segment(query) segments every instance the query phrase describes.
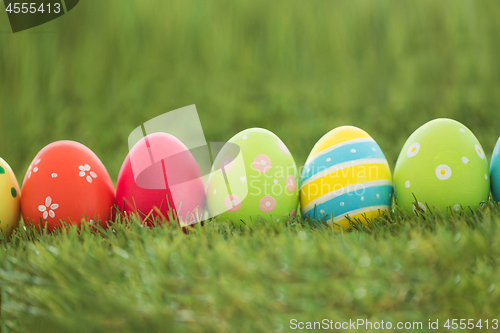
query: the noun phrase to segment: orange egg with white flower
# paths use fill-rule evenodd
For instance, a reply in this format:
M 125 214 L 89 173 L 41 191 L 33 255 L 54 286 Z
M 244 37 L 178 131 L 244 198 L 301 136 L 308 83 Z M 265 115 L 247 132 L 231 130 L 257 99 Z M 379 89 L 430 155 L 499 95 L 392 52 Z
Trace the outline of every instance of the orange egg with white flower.
M 112 212 L 115 197 L 113 184 L 107 170 L 97 156 L 88 147 L 73 141 L 57 141 L 46 146 L 35 156 L 27 171 L 22 185 L 21 210 L 26 223 L 44 226 L 51 230 L 65 223 L 76 225 L 87 222 L 89 225 L 104 224 L 112 218 Z

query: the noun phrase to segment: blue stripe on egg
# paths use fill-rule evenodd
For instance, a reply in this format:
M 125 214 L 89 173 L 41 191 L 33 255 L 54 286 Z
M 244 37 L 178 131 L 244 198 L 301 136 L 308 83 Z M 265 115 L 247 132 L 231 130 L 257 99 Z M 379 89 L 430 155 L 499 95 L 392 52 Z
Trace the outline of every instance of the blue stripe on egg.
M 359 142 L 350 144 L 345 144 L 328 152 L 320 154 L 315 158 L 305 165 L 301 180 L 301 184 L 307 181 L 307 180 L 320 172 L 339 164 L 347 162 L 350 162 L 362 159 L 385 159 L 385 156 L 375 141 L 367 141 L 363 142 Z
M 304 214 L 304 219 L 308 216 L 317 220 L 321 219 L 325 214 L 321 213 L 322 210 L 326 212 L 334 212 L 334 218 L 345 215 L 350 212 L 364 208 L 388 205 L 392 196 L 393 186 L 391 185 L 384 185 L 382 186 L 366 187 L 362 193 L 352 192 L 346 193 L 333 198 L 323 203 L 317 205 Z

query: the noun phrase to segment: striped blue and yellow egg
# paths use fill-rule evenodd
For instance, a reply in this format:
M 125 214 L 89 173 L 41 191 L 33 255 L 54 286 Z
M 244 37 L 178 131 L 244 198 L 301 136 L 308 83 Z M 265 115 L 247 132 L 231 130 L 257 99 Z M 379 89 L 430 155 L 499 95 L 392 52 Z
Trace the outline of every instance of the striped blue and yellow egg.
M 334 224 L 337 230 L 349 228 L 350 224 L 348 219 L 361 221 L 368 225 L 367 221 L 380 216 L 382 212 L 389 211 L 393 193 L 393 186 L 390 168 L 386 159 L 379 146 L 369 134 L 359 128 L 351 126 L 343 126 L 332 130 L 322 137 L 314 146 L 307 160 L 303 170 L 300 188 L 300 199 L 303 217 Z

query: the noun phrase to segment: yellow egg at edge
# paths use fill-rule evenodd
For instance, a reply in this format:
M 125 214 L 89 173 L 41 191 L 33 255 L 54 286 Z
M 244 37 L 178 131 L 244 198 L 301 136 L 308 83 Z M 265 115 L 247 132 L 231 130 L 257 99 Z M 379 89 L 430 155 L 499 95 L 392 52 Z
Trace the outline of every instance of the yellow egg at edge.
M 10 166 L 0 157 L 0 224 L 0 228 L 8 238 L 14 229 L 18 227 L 20 218 L 20 192 L 17 180 Z

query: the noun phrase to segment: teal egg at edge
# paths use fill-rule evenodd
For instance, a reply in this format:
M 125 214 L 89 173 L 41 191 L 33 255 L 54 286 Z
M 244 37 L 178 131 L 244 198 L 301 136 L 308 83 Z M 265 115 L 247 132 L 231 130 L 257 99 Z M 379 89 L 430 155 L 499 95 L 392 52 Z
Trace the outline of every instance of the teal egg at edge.
M 496 201 L 500 201 L 500 138 L 499 138 L 495 147 L 492 158 L 491 163 L 490 169 L 491 179 L 491 190 L 492 194 Z

